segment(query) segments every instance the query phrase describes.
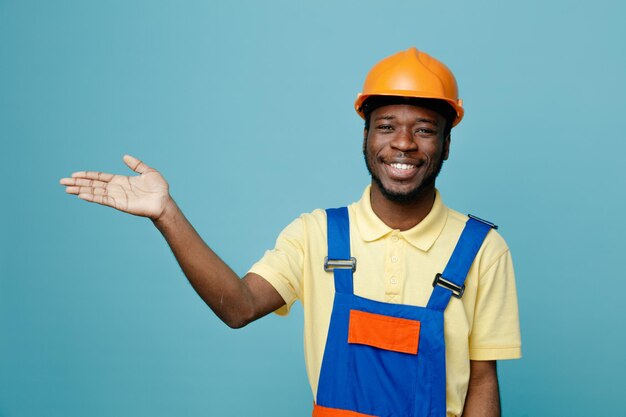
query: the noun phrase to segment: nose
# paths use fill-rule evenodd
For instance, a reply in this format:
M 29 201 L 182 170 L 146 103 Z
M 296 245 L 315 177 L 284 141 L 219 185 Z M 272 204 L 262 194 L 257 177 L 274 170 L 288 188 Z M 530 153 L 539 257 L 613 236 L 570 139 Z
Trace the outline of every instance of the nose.
M 415 150 L 418 148 L 417 143 L 414 139 L 411 129 L 404 128 L 398 130 L 391 143 L 391 147 L 395 149 L 399 150 L 403 152 Z

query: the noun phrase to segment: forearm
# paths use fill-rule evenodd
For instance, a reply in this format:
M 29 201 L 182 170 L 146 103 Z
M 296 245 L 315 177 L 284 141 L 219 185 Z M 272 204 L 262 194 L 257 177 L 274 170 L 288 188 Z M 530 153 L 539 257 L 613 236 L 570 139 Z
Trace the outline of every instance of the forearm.
M 183 214 L 174 201 L 170 199 L 163 213 L 158 219 L 154 220 L 154 224 L 163 235 L 187 278 L 195 290 L 216 315 L 228 325 L 234 328 L 241 327 L 268 312 L 258 311 L 250 285 L 247 279 L 241 280 L 231 268 L 218 257 L 205 243 Z
M 500 408 L 500 401 L 496 365 L 496 361 L 470 361 L 470 379 L 463 413 L 462 417 L 500 417 L 501 413 Z

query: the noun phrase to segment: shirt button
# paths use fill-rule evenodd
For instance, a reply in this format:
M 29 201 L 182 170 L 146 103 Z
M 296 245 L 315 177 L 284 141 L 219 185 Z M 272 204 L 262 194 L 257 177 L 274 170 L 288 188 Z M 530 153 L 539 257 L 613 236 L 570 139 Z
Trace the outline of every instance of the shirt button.
M 397 284 L 397 280 L 395 276 L 393 277 L 391 277 L 390 282 L 391 284 L 395 285 Z
M 392 256 L 391 259 L 392 262 L 395 263 L 399 260 L 398 259 L 396 256 Z
M 399 238 L 397 237 L 399 236 L 392 236 L 392 240 L 393 242 L 397 242 Z

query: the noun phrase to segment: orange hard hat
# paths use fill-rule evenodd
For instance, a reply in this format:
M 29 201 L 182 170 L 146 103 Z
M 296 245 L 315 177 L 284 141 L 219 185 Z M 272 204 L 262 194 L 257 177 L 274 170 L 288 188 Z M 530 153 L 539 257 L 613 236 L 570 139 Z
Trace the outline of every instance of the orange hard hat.
M 462 100 L 458 98 L 458 88 L 454 75 L 443 63 L 423 52 L 419 51 L 414 47 L 390 56 L 377 63 L 370 71 L 367 76 L 361 93 L 359 93 L 355 102 L 355 110 L 364 119 L 363 104 L 369 96 L 394 96 L 442 100 L 448 103 L 456 114 L 451 126 L 457 125 L 463 117 L 464 113 L 462 105 Z

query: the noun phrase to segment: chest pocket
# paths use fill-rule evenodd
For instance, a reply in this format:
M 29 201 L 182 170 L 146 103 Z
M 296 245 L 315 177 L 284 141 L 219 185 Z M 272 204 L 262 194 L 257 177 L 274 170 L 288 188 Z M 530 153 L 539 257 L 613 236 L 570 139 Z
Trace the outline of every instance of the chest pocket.
M 348 343 L 364 345 L 375 347 L 380 349 L 415 355 L 418 353 L 420 329 L 421 324 L 420 321 L 371 313 L 352 309 L 350 312 L 349 320 Z

